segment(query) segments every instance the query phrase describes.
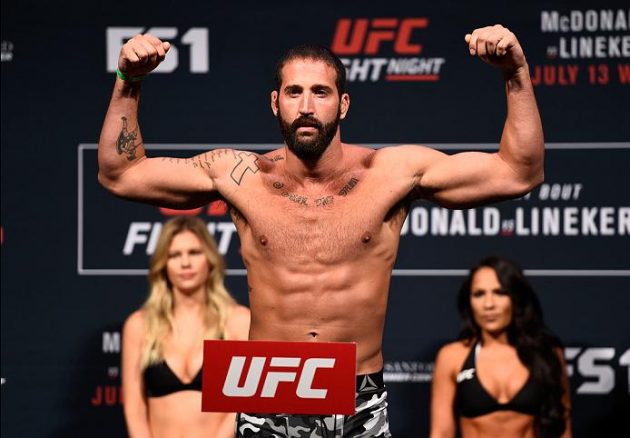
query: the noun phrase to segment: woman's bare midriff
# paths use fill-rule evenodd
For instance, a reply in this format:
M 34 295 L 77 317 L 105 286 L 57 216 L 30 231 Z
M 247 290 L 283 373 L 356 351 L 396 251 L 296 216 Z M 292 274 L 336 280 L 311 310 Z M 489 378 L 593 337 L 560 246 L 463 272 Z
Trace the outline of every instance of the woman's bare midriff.
M 217 435 L 217 430 L 228 413 L 201 412 L 201 391 L 180 391 L 165 396 L 148 398 L 149 424 L 153 438 L 169 438 L 182 437 L 199 438 Z

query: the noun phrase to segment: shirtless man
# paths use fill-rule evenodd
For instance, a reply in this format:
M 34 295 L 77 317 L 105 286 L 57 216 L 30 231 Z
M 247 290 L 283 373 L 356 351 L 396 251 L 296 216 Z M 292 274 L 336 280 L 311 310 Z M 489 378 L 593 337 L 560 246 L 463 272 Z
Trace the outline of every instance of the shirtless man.
M 500 25 L 477 29 L 464 37 L 471 55 L 503 70 L 508 109 L 498 153 L 467 152 L 450 155 L 419 145 L 403 145 L 375 150 L 341 142 L 339 121 L 347 116 L 351 99 L 345 91 L 345 68 L 328 50 L 316 47 L 298 47 L 288 52 L 278 65 L 276 90 L 271 92 L 271 110 L 279 121 L 285 146 L 263 155 L 227 149 L 209 151 L 189 159 L 146 158 L 137 119 L 141 77 L 154 69 L 164 58 L 170 46 L 150 35 L 137 35 L 122 47 L 119 59 L 119 71 L 99 142 L 99 181 L 109 190 L 120 197 L 176 208 L 195 208 L 219 197 L 229 203 L 242 246 L 242 255 L 248 274 L 252 340 L 357 342 L 357 414 L 349 417 L 322 417 L 240 414 L 238 421 L 238 436 L 282 436 L 301 431 L 307 436 L 320 436 L 318 429 L 343 431 L 343 436 L 389 437 L 386 409 L 386 394 L 382 382 L 383 360 L 381 346 L 391 272 L 396 258 L 401 228 L 413 199 L 424 198 L 449 208 L 464 208 L 523 195 L 543 181 L 544 137 L 524 54 L 514 34 Z

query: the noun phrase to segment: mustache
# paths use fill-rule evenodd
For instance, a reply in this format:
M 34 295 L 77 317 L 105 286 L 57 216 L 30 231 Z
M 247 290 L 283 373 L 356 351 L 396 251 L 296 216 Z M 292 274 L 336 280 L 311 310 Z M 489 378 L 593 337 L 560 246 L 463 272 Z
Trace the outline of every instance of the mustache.
M 294 120 L 291 124 L 291 129 L 294 133 L 298 128 L 303 127 L 312 127 L 316 128 L 320 131 L 324 130 L 323 129 L 323 124 L 319 121 L 313 117 L 309 116 L 301 116 Z

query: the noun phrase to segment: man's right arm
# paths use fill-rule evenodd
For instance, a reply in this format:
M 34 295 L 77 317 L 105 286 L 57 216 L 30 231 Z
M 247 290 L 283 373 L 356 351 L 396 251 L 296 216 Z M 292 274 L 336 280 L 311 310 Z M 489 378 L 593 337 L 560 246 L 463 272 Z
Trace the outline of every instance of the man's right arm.
M 98 149 L 99 181 L 103 186 L 116 195 L 125 198 L 175 208 L 191 208 L 205 204 L 218 196 L 215 180 L 234 162 L 234 152 L 213 151 L 188 159 L 160 157 L 152 158 L 146 157 L 138 120 L 138 112 L 141 84 L 140 78 L 155 69 L 165 57 L 170 45 L 151 35 L 137 35 L 123 46 L 119 57 L 117 77 L 112 96 L 100 136 Z

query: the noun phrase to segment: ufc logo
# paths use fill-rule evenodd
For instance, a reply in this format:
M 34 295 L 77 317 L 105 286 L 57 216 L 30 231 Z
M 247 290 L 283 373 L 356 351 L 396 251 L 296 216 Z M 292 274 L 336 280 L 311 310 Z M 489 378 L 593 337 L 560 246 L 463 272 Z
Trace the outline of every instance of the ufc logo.
M 248 372 L 242 386 L 239 385 L 246 360 L 246 356 L 234 356 L 231 361 L 222 391 L 224 395 L 231 397 L 250 397 L 255 396 L 259 389 L 264 368 L 267 358 L 258 356 L 252 357 Z M 295 393 L 299 397 L 305 399 L 324 399 L 328 393 L 328 389 L 316 389 L 312 387 L 314 377 L 318 368 L 333 368 L 335 364 L 335 358 L 310 358 L 305 360 L 302 366 Z M 260 397 L 269 398 L 274 398 L 280 382 L 290 383 L 296 381 L 298 368 L 300 367 L 301 358 L 295 357 L 271 357 L 270 367 L 296 368 L 296 371 L 267 371 L 264 376 Z
M 108 27 L 106 32 L 107 68 L 107 72 L 114 72 L 117 68 L 119 53 L 122 46 L 127 40 L 140 33 L 150 33 L 162 40 L 166 40 L 171 42 L 171 47 L 165 59 L 154 71 L 157 73 L 170 73 L 179 67 L 179 50 L 173 40 L 177 39 L 178 31 L 177 27 L 154 27 L 150 28 L 138 27 Z M 209 70 L 209 57 L 208 28 L 191 28 L 179 38 L 180 44 L 189 46 L 190 73 L 207 73 Z
M 413 30 L 427 27 L 429 19 L 420 17 L 418 18 L 408 18 L 400 20 L 393 18 L 355 19 L 340 19 L 337 24 L 331 48 L 336 55 L 357 55 L 361 53 L 368 55 L 374 55 L 378 53 L 382 42 L 393 42 L 394 53 L 405 55 L 419 55 L 422 50 L 422 45 L 410 43 Z
M 210 202 L 206 207 L 202 207 L 191 209 L 187 209 L 183 210 L 177 209 L 172 209 L 164 207 L 159 207 L 159 210 L 162 215 L 167 216 L 189 215 L 194 216 L 200 215 L 205 208 L 205 213 L 209 216 L 225 216 L 228 211 L 228 207 L 226 203 L 221 200 Z
M 248 412 L 322 415 L 340 414 L 349 415 L 355 413 L 356 369 L 356 343 L 321 342 L 251 341 L 205 340 L 202 388 L 202 412 Z

